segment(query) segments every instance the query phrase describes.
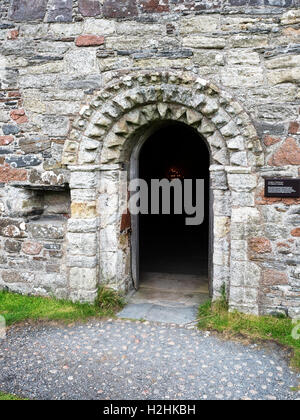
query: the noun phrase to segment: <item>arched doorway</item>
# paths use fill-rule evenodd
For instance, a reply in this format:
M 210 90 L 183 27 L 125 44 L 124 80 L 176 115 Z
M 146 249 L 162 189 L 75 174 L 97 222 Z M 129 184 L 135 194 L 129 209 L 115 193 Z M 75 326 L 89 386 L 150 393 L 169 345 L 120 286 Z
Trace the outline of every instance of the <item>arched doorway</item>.
M 133 261 L 138 281 L 134 284 L 148 298 L 152 296 L 160 300 L 172 300 L 198 302 L 202 299 L 206 299 L 209 292 L 209 262 L 210 248 L 209 239 L 210 223 L 209 218 L 210 180 L 209 176 L 210 156 L 205 140 L 198 134 L 196 130 L 186 124 L 173 121 L 161 122 L 156 128 L 150 129 L 150 135 L 141 137 L 138 156 L 135 162 L 136 170 L 131 171 L 132 175 L 138 174 L 139 178 L 147 182 L 148 190 L 148 214 L 140 214 L 137 221 L 133 225 L 133 229 L 138 230 L 132 234 L 136 239 L 132 245 L 139 248 L 133 251 L 134 258 L 140 261 Z M 157 189 L 157 182 L 164 179 L 170 182 L 178 178 L 182 187 L 181 194 L 181 203 L 182 211 L 174 205 L 175 193 L 174 188 L 170 188 L 170 205 L 169 209 L 163 209 L 162 187 L 159 196 L 153 196 Z M 203 220 L 199 218 L 200 206 L 203 206 L 204 214 Z M 202 179 L 204 183 L 204 189 L 200 191 L 199 187 Z M 187 182 L 192 186 L 192 190 L 188 190 Z M 159 208 L 156 200 L 159 199 Z
M 258 294 L 262 271 L 261 263 L 250 260 L 247 250 L 248 242 L 253 234 L 252 226 L 261 224 L 261 215 L 256 203 L 257 187 L 263 187 L 262 180 L 257 174 L 257 169 L 265 165 L 265 155 L 259 138 L 250 117 L 236 100 L 213 84 L 190 72 L 173 70 L 139 70 L 116 72 L 94 96 L 90 104 L 83 107 L 70 132 L 69 139 L 65 142 L 62 162 L 70 171 L 71 206 L 72 212 L 66 235 L 66 266 L 69 285 L 69 295 L 72 300 L 92 302 L 96 299 L 98 284 L 104 284 L 123 293 L 130 289 L 134 273 L 131 263 L 133 251 L 130 218 L 124 216 L 124 201 L 127 197 L 120 185 L 124 186 L 124 172 L 129 172 L 131 156 L 136 160 L 139 155 L 136 146 L 139 141 L 141 132 L 145 134 L 145 128 L 164 121 L 177 121 L 195 129 L 201 138 L 206 138 L 210 153 L 210 177 L 211 185 L 210 226 L 214 227 L 210 232 L 211 264 L 210 286 L 213 299 L 219 298 L 225 289 L 228 295 L 230 308 L 256 314 L 259 310 Z

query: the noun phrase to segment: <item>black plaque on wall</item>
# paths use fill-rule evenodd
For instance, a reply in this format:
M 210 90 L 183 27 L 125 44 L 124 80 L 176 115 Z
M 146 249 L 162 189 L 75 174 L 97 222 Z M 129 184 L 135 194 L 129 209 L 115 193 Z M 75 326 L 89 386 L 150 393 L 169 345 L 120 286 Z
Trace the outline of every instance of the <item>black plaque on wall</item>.
M 273 179 L 269 178 L 265 180 L 265 197 L 276 198 L 274 197 L 283 198 L 300 198 L 300 179 Z

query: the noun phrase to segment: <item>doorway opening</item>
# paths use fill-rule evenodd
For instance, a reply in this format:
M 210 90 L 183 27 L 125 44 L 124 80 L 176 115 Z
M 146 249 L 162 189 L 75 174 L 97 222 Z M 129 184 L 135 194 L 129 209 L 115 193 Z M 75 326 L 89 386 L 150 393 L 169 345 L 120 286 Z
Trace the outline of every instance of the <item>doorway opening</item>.
M 198 225 L 187 225 L 186 218 L 190 217 L 185 211 L 184 199 L 182 200 L 183 214 L 174 214 L 174 192 L 171 187 L 171 214 L 162 214 L 161 201 L 160 199 L 160 214 L 141 214 L 138 221 L 139 289 L 138 295 L 154 301 L 174 301 L 193 305 L 201 302 L 201 297 L 206 300 L 209 293 L 209 198 L 209 171 L 210 159 L 208 147 L 205 142 L 193 128 L 182 123 L 174 122 L 167 122 L 146 139 L 140 150 L 138 165 L 139 177 L 147 182 L 149 195 L 149 210 L 153 199 L 151 195 L 151 180 L 173 179 L 178 178 L 183 182 L 187 179 L 193 180 L 193 190 L 190 198 L 193 204 L 196 205 L 196 180 L 204 180 L 204 221 Z M 185 187 L 183 187 L 182 198 L 184 195 Z

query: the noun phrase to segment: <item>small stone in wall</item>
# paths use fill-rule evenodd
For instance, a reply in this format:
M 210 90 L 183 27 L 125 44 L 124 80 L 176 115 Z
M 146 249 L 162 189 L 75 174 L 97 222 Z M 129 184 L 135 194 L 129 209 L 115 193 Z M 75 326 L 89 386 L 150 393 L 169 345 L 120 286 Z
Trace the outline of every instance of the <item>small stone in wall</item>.
M 101 13 L 101 9 L 99 0 L 79 0 L 78 5 L 79 11 L 83 16 L 87 17 L 91 17 L 99 15 Z
M 289 137 L 284 143 L 274 154 L 269 161 L 269 165 L 274 166 L 296 165 L 300 165 L 300 148 L 297 143 L 295 139 L 291 137 Z
M 71 213 L 73 218 L 83 218 L 83 219 L 87 218 L 91 218 L 95 217 L 97 212 L 96 209 L 96 202 L 90 202 L 84 203 L 73 202 L 71 206 Z
M 21 168 L 25 167 L 36 166 L 40 164 L 41 162 L 42 161 L 35 156 L 33 155 L 26 155 L 24 156 L 10 156 L 6 158 L 6 163 L 8 163 L 11 167 L 16 168 Z
M 26 181 L 27 179 L 27 171 L 23 169 L 15 169 L 8 166 L 3 166 L 1 167 L 0 168 L 0 182 L 4 182 L 21 181 Z
M 37 242 L 27 241 L 22 246 L 22 250 L 25 254 L 32 255 L 38 255 L 41 251 L 43 247 L 43 245 Z
M 122 0 L 122 2 L 119 0 L 105 0 L 103 6 L 103 13 L 104 17 L 109 18 L 128 18 L 133 17 L 138 15 L 137 2 L 136 0 Z
M 169 10 L 169 0 L 141 0 L 140 3 L 141 9 L 143 12 L 150 13 L 155 13 L 168 12 Z
M 12 0 L 11 3 L 10 11 L 9 15 L 10 19 L 18 21 L 42 20 L 45 16 L 47 5 L 47 0 Z
M 77 37 L 75 42 L 76 46 L 80 47 L 99 46 L 104 44 L 104 40 L 105 40 L 103 36 L 91 35 L 82 35 Z
M 266 135 L 264 138 L 264 144 L 268 147 L 277 143 L 281 141 L 281 139 L 277 137 L 273 137 L 269 135 Z
M 50 0 L 48 4 L 48 10 L 46 18 L 47 23 L 48 22 L 72 22 L 72 13 L 73 1 L 71 0 L 63 0 L 65 1 L 57 0 Z
M 8 240 L 5 241 L 4 246 L 5 251 L 9 252 L 10 253 L 18 253 L 20 251 L 21 247 L 21 243 L 17 241 L 8 239 Z
M 270 240 L 266 238 L 262 237 L 258 237 L 256 238 L 252 238 L 249 240 L 249 244 L 250 250 L 251 250 L 256 253 L 261 254 L 268 253 L 272 252 L 272 248 Z
M 291 231 L 291 235 L 295 237 L 300 237 L 300 227 L 298 227 L 296 228 Z
M 22 234 L 20 230 L 17 226 L 13 225 L 9 225 L 5 227 L 2 232 L 3 235 L 9 237 L 21 237 Z
M 2 127 L 3 134 L 6 135 L 14 134 L 18 134 L 20 130 L 18 126 L 9 124 L 4 124 Z
M 21 124 L 26 123 L 28 120 L 27 115 L 26 117 L 24 109 L 19 109 L 11 111 L 10 115 L 13 120 L 17 122 L 15 123 Z
M 19 35 L 19 31 L 17 30 L 12 30 L 8 33 L 7 38 L 9 40 L 15 40 L 17 39 Z
M 8 145 L 13 142 L 14 138 L 13 136 L 0 136 L 0 146 L 3 146 Z
M 291 122 L 289 128 L 289 134 L 295 134 L 299 133 L 300 125 L 298 122 Z
M 275 270 L 268 269 L 263 272 L 262 281 L 263 288 L 267 291 L 265 288 L 271 287 L 272 286 L 283 285 L 287 285 L 289 282 L 288 278 L 286 273 Z

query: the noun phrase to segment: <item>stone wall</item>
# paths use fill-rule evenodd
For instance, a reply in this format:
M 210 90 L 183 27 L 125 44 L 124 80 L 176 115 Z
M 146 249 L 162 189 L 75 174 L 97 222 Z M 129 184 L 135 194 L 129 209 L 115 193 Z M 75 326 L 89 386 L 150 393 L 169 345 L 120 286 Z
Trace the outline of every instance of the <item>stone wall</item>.
M 94 299 L 98 282 L 112 283 L 114 287 L 122 288 L 112 274 L 101 269 L 101 257 L 124 269 L 118 278 L 125 273 L 129 280 L 128 262 L 122 250 L 115 254 L 109 247 L 99 252 L 99 238 L 109 236 L 101 218 L 107 191 L 114 173 L 114 168 L 101 178 L 94 166 L 84 183 L 84 174 L 70 170 L 71 161 L 62 161 L 62 154 L 67 140 L 71 140 L 73 127 L 97 98 L 97 94 L 119 75 L 147 70 L 187 71 L 212 83 L 223 93 L 234 98 L 248 114 L 258 140 L 256 160 L 251 163 L 251 174 L 256 180 L 254 186 L 245 190 L 238 175 L 227 171 L 213 171 L 221 184 L 223 175 L 229 178 L 231 196 L 219 187 L 218 202 L 223 209 L 220 214 L 221 233 L 230 216 L 230 247 L 227 251 L 228 273 L 215 272 L 219 283 L 228 275 L 228 289 L 232 308 L 261 313 L 283 311 L 293 316 L 299 314 L 300 300 L 300 200 L 265 199 L 263 195 L 264 176 L 296 177 L 300 175 L 300 121 L 299 114 L 300 46 L 300 0 L 135 0 L 80 0 L 76 1 L 38 0 L 4 0 L 0 6 L 0 217 L 0 285 L 16 291 L 85 300 Z M 72 164 L 91 165 L 90 157 L 98 146 L 91 132 L 81 143 L 81 160 Z M 239 154 L 239 161 L 230 161 L 229 166 L 243 166 L 243 154 Z M 226 166 L 222 152 L 214 164 Z M 240 145 L 231 143 L 232 150 L 238 153 Z M 240 207 L 249 209 L 241 215 Z M 239 274 L 248 272 L 247 279 Z M 89 243 L 89 253 L 84 252 Z

